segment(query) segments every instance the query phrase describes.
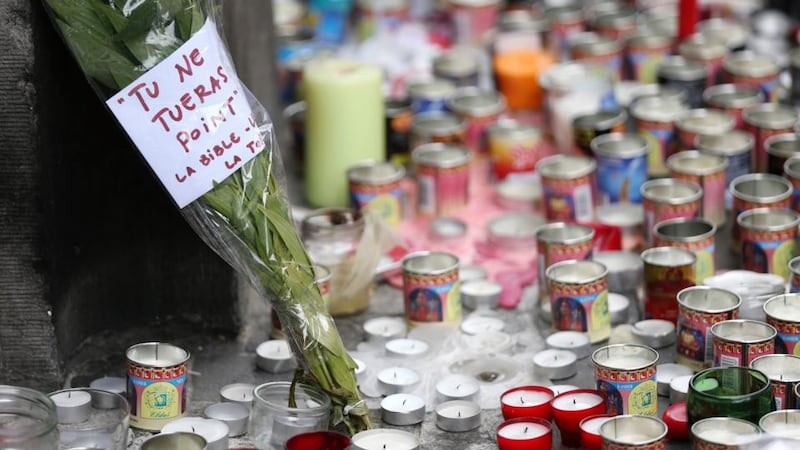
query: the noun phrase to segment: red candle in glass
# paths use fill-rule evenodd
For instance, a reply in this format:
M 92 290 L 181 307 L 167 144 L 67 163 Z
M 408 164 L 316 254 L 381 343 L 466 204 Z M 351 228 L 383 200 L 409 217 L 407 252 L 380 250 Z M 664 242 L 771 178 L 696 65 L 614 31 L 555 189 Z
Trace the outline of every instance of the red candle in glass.
M 285 443 L 285 450 L 344 450 L 350 447 L 351 441 L 349 437 L 341 433 L 330 431 L 315 431 L 313 432 L 303 433 L 293 436 Z
M 550 403 L 554 396 L 553 392 L 550 388 L 542 386 L 524 386 L 511 389 L 505 392 L 501 396 L 501 409 L 503 416 L 506 420 L 524 417 L 535 417 L 550 421 L 551 417 L 551 407 Z
M 592 389 L 579 389 L 560 394 L 553 399 L 551 403 L 553 418 L 561 433 L 563 445 L 570 447 L 577 447 L 580 445 L 581 435 L 580 422 L 584 419 L 591 416 L 605 414 L 606 412 L 606 404 L 605 397 L 600 391 Z
M 581 431 L 581 447 L 586 450 L 600 450 L 602 446 L 602 438 L 599 433 L 599 429 L 602 424 L 613 416 L 606 414 L 585 417 L 579 424 Z
M 499 450 L 550 450 L 552 446 L 552 424 L 547 420 L 534 417 L 522 417 L 508 420 L 500 424 L 497 429 L 497 441 Z
M 686 402 L 679 402 L 667 407 L 662 416 L 662 420 L 668 426 L 668 436 L 673 439 L 682 440 L 689 440 L 689 429 Z

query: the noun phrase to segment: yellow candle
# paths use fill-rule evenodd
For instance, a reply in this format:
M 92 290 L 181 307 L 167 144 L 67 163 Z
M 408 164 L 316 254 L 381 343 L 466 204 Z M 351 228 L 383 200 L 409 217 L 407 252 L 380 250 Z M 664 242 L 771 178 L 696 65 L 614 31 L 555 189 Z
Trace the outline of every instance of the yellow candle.
M 382 88 L 382 73 L 378 67 L 361 63 L 332 59 L 311 62 L 304 70 L 304 86 L 307 106 L 306 119 L 305 185 L 307 202 L 316 207 L 346 207 L 349 203 L 347 169 L 355 163 L 367 160 L 383 161 L 385 157 L 385 127 Z

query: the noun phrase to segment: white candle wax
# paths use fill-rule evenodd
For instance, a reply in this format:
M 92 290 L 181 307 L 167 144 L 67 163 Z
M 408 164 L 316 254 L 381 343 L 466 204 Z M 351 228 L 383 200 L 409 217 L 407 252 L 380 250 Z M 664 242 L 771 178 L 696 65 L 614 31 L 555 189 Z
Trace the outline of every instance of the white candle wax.
M 628 318 L 628 313 L 630 305 L 630 300 L 623 295 L 616 293 L 608 293 L 608 304 L 609 314 L 611 318 L 612 324 L 624 323 Z
M 552 402 L 553 408 L 563 410 L 578 411 L 593 407 L 603 402 L 603 398 L 599 395 L 587 392 L 581 392 L 577 393 L 570 393 L 554 398 Z
M 539 405 L 548 402 L 550 402 L 555 394 L 550 394 L 541 391 L 523 390 L 519 390 L 505 394 L 501 398 L 501 402 L 509 406 L 522 407 Z
M 700 439 L 707 441 L 711 443 L 730 446 L 744 444 L 752 441 L 759 436 L 756 434 L 737 434 L 733 430 L 727 429 L 719 429 L 711 428 L 709 429 L 705 429 L 699 432 L 695 432 L 696 436 Z
M 220 390 L 220 400 L 224 402 L 231 402 L 240 404 L 249 408 L 253 404 L 255 386 L 247 383 L 236 383 L 223 386 Z
M 580 425 L 581 429 L 589 433 L 599 435 L 599 430 L 602 425 L 612 417 L 596 417 L 587 420 Z
M 800 322 L 800 305 L 795 301 L 790 302 L 785 300 L 777 299 L 766 304 L 766 313 L 771 316 L 778 319 L 789 322 Z
M 779 437 L 796 439 L 800 439 L 800 427 L 798 427 L 797 423 L 791 423 L 771 422 L 767 425 L 762 422 L 762 427 L 767 434 Z
M 514 423 L 508 424 L 498 430 L 498 435 L 507 439 L 520 440 L 527 440 L 537 438 L 544 435 L 549 431 L 546 426 L 532 422 L 518 422 Z
M 248 418 L 249 420 L 250 409 L 246 406 L 239 403 L 229 402 L 210 404 L 204 411 L 204 415 L 208 418 L 218 420 L 225 423 L 229 428 L 228 437 L 234 437 L 242 435 L 246 432 Z
M 480 426 L 480 416 L 481 410 L 479 404 L 469 401 L 454 400 L 442 403 L 437 406 L 435 412 L 436 412 L 437 426 L 445 431 L 456 432 L 461 432 L 471 430 Z
M 682 365 L 673 363 L 658 364 L 657 367 L 656 378 L 658 395 L 665 396 L 669 396 L 670 385 L 673 379 L 683 376 L 692 375 L 693 373 L 692 369 Z
M 418 357 L 428 352 L 429 347 L 427 343 L 423 341 L 415 339 L 393 339 L 385 343 L 385 349 L 388 355 L 399 357 Z
M 453 400 L 470 400 L 476 397 L 480 388 L 478 383 L 472 378 L 460 375 L 450 375 L 437 382 L 436 387 L 437 394 L 446 401 Z
M 72 390 L 60 392 L 50 395 L 51 400 L 55 403 L 57 411 L 57 415 L 59 423 L 66 424 L 80 423 L 86 421 L 92 413 L 91 396 L 88 392 Z
M 400 318 L 390 317 L 377 317 L 366 321 L 363 326 L 367 341 L 384 341 L 388 339 L 400 338 L 406 335 L 407 331 L 407 327 L 404 320 Z
M 378 375 L 378 380 L 385 393 L 389 394 L 402 392 L 416 385 L 420 381 L 420 377 L 414 370 L 401 367 L 391 367 L 381 371 Z
M 505 325 L 503 321 L 495 317 L 479 316 L 471 316 L 463 321 L 460 328 L 463 333 L 470 335 L 477 335 L 486 332 L 493 332 L 502 331 Z
M 586 333 L 573 331 L 560 331 L 552 334 L 546 338 L 546 343 L 547 347 L 552 349 L 569 350 L 575 353 L 578 358 L 584 358 L 589 356 L 591 352 L 591 346 L 589 338 Z
M 355 450 L 417 450 L 420 444 L 418 438 L 412 434 L 401 430 L 389 429 L 372 429 L 357 434 L 352 437 L 352 445 Z
M 168 423 L 162 428 L 161 433 L 166 434 L 178 432 L 187 432 L 197 434 L 203 437 L 207 442 L 206 450 L 228 450 L 228 440 L 229 428 L 224 422 L 213 419 L 207 419 L 196 417 L 186 417 Z
M 633 356 L 621 356 L 617 357 L 612 357 L 608 359 L 599 361 L 601 365 L 613 368 L 625 370 L 633 368 L 645 367 L 654 362 L 646 358 Z
M 425 401 L 419 396 L 408 394 L 401 393 L 390 395 L 384 398 L 380 403 L 382 411 L 382 418 L 385 423 L 393 425 L 404 426 L 421 423 L 424 419 L 425 411 Z
M 513 344 L 513 339 L 509 334 L 499 331 L 489 331 L 470 336 L 464 336 L 466 346 L 471 350 L 478 353 L 487 353 L 491 354 L 496 353 L 503 353 L 509 350 Z
M 548 349 L 535 354 L 533 359 L 534 365 L 534 372 L 550 379 L 561 379 L 568 378 L 576 374 L 577 370 L 577 364 L 576 366 L 577 356 L 573 352 L 566 350 Z
M 461 290 L 461 294 L 465 294 L 478 296 L 499 295 L 502 291 L 502 285 L 493 281 L 480 279 L 482 280 L 474 280 L 464 284 Z
M 694 375 L 685 375 L 683 376 L 679 376 L 672 379 L 669 386 L 669 394 L 671 403 L 675 403 L 686 400 L 686 396 L 688 395 L 689 385 Z
M 270 340 L 260 344 L 256 349 L 257 357 L 257 366 L 263 370 L 272 373 L 277 373 L 290 370 L 293 364 L 293 355 L 288 343 L 283 340 Z
M 106 376 L 93 380 L 90 384 L 90 388 L 104 391 L 119 394 L 125 396 L 127 391 L 127 382 L 125 378 L 119 377 L 110 377 Z
M 644 344 L 653 348 L 662 348 L 674 344 L 676 338 L 675 325 L 669 321 L 657 319 L 650 319 L 640 321 L 634 324 L 631 331 L 634 336 Z

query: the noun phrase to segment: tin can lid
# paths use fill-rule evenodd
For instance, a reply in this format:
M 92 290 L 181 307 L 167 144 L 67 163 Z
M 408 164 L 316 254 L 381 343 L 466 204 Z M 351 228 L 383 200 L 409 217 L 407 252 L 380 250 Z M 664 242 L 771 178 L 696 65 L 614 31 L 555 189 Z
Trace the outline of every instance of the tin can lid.
M 591 227 L 585 225 L 574 223 L 554 222 L 543 225 L 536 230 L 536 237 L 538 241 L 550 243 L 563 244 L 574 244 L 593 240 L 596 231 Z
M 728 164 L 727 159 L 721 156 L 704 153 L 694 150 L 689 150 L 676 153 L 672 155 L 665 161 L 666 165 L 671 171 L 679 173 L 700 176 L 709 175 L 724 171 Z
M 547 279 L 556 282 L 568 284 L 583 284 L 592 282 L 606 277 L 608 273 L 606 266 L 598 261 L 590 260 L 568 260 L 553 264 L 546 269 L 545 274 Z
M 590 143 L 592 151 L 596 156 L 600 156 L 608 158 L 632 158 L 642 156 L 647 154 L 649 150 L 649 145 L 646 139 L 639 134 L 627 133 L 609 133 L 595 137 Z
M 760 104 L 764 102 L 764 96 L 760 89 L 753 87 L 730 84 L 722 84 L 712 86 L 704 90 L 703 95 L 703 99 L 705 103 L 711 106 L 722 108 L 743 108 Z
M 734 197 L 753 203 L 768 203 L 780 201 L 790 197 L 792 194 L 793 188 L 790 182 L 783 177 L 778 175 L 763 173 L 751 173 L 738 176 L 730 182 L 730 191 Z
M 128 348 L 126 352 L 126 357 L 129 362 L 138 366 L 147 367 L 160 368 L 171 367 L 186 363 L 190 357 L 189 352 L 177 346 L 168 343 L 152 342 L 147 342 L 134 345 Z
M 448 99 L 456 90 L 455 84 L 448 80 L 438 79 L 433 79 L 431 80 L 426 80 L 413 82 L 408 85 L 407 92 L 412 99 Z
M 701 152 L 724 156 L 732 156 L 750 152 L 753 146 L 754 141 L 752 133 L 740 130 L 733 130 L 727 133 L 716 135 L 697 135 L 695 142 L 696 146 Z
M 707 442 L 715 445 L 735 448 L 752 442 L 761 439 L 761 435 L 762 431 L 759 426 L 746 420 L 728 417 L 712 417 L 696 421 L 691 428 L 691 434 L 693 438 L 703 442 Z
M 622 49 L 622 44 L 619 40 L 592 32 L 583 32 L 573 35 L 570 39 L 570 47 L 574 56 L 585 55 L 591 56 L 598 55 L 605 55 L 619 53 Z
M 449 168 L 461 166 L 469 163 L 470 159 L 470 151 L 466 148 L 458 145 L 438 143 L 428 143 L 420 146 L 413 150 L 411 156 L 413 162 L 417 164 L 442 168 Z
M 741 212 L 737 218 L 737 223 L 741 228 L 762 231 L 780 231 L 792 228 L 796 228 L 800 222 L 800 215 L 796 212 L 792 210 L 773 208 L 757 208 Z
M 800 178 L 800 156 L 796 157 L 793 157 L 787 160 L 784 164 L 784 172 L 788 175 L 793 178 Z
M 794 133 L 783 133 L 769 137 L 765 142 L 765 147 L 768 154 L 778 156 L 784 159 L 788 159 L 794 156 L 800 156 L 800 138 Z
M 672 178 L 662 178 L 645 182 L 641 187 L 641 192 L 642 196 L 648 199 L 659 203 L 676 204 L 683 204 L 698 200 L 702 197 L 702 189 L 699 185 L 690 182 Z
M 350 181 L 362 184 L 379 185 L 391 183 L 398 181 L 405 175 L 405 169 L 401 166 L 391 162 L 384 162 L 369 161 L 359 163 L 350 167 L 347 171 L 347 175 Z
M 488 127 L 488 132 L 490 136 L 495 136 L 516 139 L 535 139 L 541 137 L 541 130 L 536 125 L 528 124 L 511 120 L 501 119 Z
M 741 297 L 737 294 L 726 289 L 709 286 L 691 286 L 680 291 L 677 295 L 677 302 L 683 307 L 695 311 L 712 314 L 725 312 L 735 310 L 741 305 L 742 301 Z
M 756 343 L 774 339 L 777 334 L 776 328 L 766 323 L 760 321 L 744 319 L 734 319 L 715 323 L 711 328 L 711 334 L 714 336 L 724 340 L 733 340 L 740 343 Z
M 650 49 L 669 48 L 672 44 L 672 38 L 669 36 L 644 30 L 640 30 L 635 33 L 628 36 L 627 39 L 627 47 L 633 49 Z
M 704 61 L 723 57 L 728 54 L 729 50 L 724 41 L 718 40 L 720 39 L 697 33 L 695 33 L 685 40 L 681 42 L 678 48 L 679 55 L 692 60 L 699 60 Z
M 681 115 L 676 121 L 676 126 L 680 129 L 684 131 L 696 134 L 723 134 L 734 129 L 736 123 L 734 118 L 725 112 L 718 110 L 701 108 L 690 110 Z
M 750 51 L 739 51 L 730 55 L 724 64 L 724 69 L 729 73 L 740 76 L 753 77 L 760 78 L 778 74 L 780 69 L 778 65 L 774 59 L 768 55 L 760 54 Z
M 665 241 L 676 242 L 693 242 L 702 241 L 715 235 L 717 229 L 715 225 L 709 221 L 701 218 L 676 218 L 662 221 L 654 225 L 653 230 L 654 235 Z
M 767 103 L 743 110 L 743 120 L 747 123 L 759 128 L 772 129 L 786 129 L 794 127 L 798 119 L 798 113 L 791 108 L 781 105 L 768 103 Z
M 533 31 L 540 32 L 548 29 L 547 19 L 528 10 L 519 10 L 503 11 L 498 18 L 498 28 L 501 32 L 522 31 Z
M 645 264 L 668 267 L 674 267 L 692 265 L 696 263 L 696 255 L 691 251 L 680 248 L 672 247 L 653 247 L 642 252 L 641 257 Z
M 573 120 L 573 128 L 581 130 L 593 130 L 598 131 L 605 130 L 609 130 L 613 128 L 617 125 L 624 124 L 627 118 L 627 115 L 624 109 L 615 109 L 580 115 Z
M 433 60 L 433 70 L 435 74 L 450 77 L 465 77 L 477 73 L 479 69 L 479 62 L 475 54 L 464 50 L 454 50 L 445 53 Z
M 596 168 L 596 162 L 591 158 L 578 156 L 564 155 L 555 155 L 540 160 L 536 167 L 537 172 L 542 176 L 551 178 L 564 179 L 568 179 L 575 178 L 593 173 Z
M 462 119 L 452 114 L 437 112 L 427 112 L 429 113 L 418 114 L 413 117 L 411 128 L 413 133 L 424 136 L 446 136 L 463 133 L 466 125 Z
M 702 21 L 697 24 L 697 28 L 698 32 L 711 38 L 719 40 L 725 43 L 730 50 L 735 50 L 744 47 L 749 33 L 748 27 L 742 23 L 732 19 L 721 18 L 717 17 Z
M 448 102 L 450 109 L 457 114 L 472 117 L 484 117 L 498 114 L 505 110 L 506 104 L 505 100 L 501 94 L 493 91 L 487 91 L 474 87 L 458 89 Z
M 681 56 L 669 56 L 662 61 L 658 66 L 657 71 L 658 76 L 671 80 L 689 81 L 704 80 L 707 78 L 708 71 L 705 64 L 687 59 Z
M 672 98 L 665 98 L 661 96 L 648 96 L 635 99 L 629 108 L 632 116 L 636 119 L 655 122 L 673 122 L 684 113 L 688 110 L 688 106 L 679 100 Z
M 402 267 L 405 272 L 423 275 L 434 275 L 443 274 L 459 268 L 459 258 L 455 255 L 445 252 L 431 252 L 427 254 L 412 256 L 404 259 L 402 263 Z
M 637 18 L 637 14 L 634 9 L 627 7 L 620 7 L 616 10 L 598 11 L 593 11 L 597 14 L 592 21 L 592 25 L 594 29 L 603 30 L 616 30 L 632 28 L 636 26 Z
M 544 12 L 544 16 L 550 24 L 557 23 L 579 21 L 583 21 L 583 10 L 579 4 L 567 4 L 565 5 L 557 6 L 546 8 Z

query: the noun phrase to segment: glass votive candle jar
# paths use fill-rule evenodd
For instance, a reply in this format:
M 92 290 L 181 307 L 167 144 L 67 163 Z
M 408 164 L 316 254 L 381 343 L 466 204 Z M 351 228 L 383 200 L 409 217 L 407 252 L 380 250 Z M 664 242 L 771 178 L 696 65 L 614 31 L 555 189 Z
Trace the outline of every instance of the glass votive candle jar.
M 702 419 L 713 417 L 727 417 L 743 419 L 757 424 L 763 415 L 775 410 L 775 403 L 769 379 L 764 373 L 757 370 L 743 367 L 733 366 L 729 367 L 716 367 L 702 371 L 695 375 L 690 382 L 687 401 L 687 413 L 690 426 Z
M 250 418 L 249 427 L 249 434 L 258 450 L 283 450 L 288 439 L 298 434 L 327 429 L 330 418 L 331 405 L 330 398 L 322 391 L 309 385 L 299 384 L 295 386 L 295 395 L 296 407 L 289 407 L 289 402 L 291 382 L 272 382 L 259 385 L 255 390 L 253 407 Z
M 57 450 L 59 444 L 58 437 L 56 409 L 52 400 L 47 396 L 35 390 L 20 387 L 0 385 L 0 416 L 2 420 L 0 428 L 0 449 L 7 450 Z
M 101 390 L 86 388 L 77 388 L 58 391 L 50 394 L 50 397 L 59 396 L 63 398 L 65 394 L 74 398 L 81 394 L 87 394 L 91 402 L 87 405 L 88 419 L 73 423 L 66 423 L 62 421 L 58 424 L 59 436 L 59 441 L 62 448 L 101 448 L 107 450 L 126 450 L 127 446 L 130 412 L 129 403 L 121 395 Z M 63 406 L 56 399 L 57 410 Z

